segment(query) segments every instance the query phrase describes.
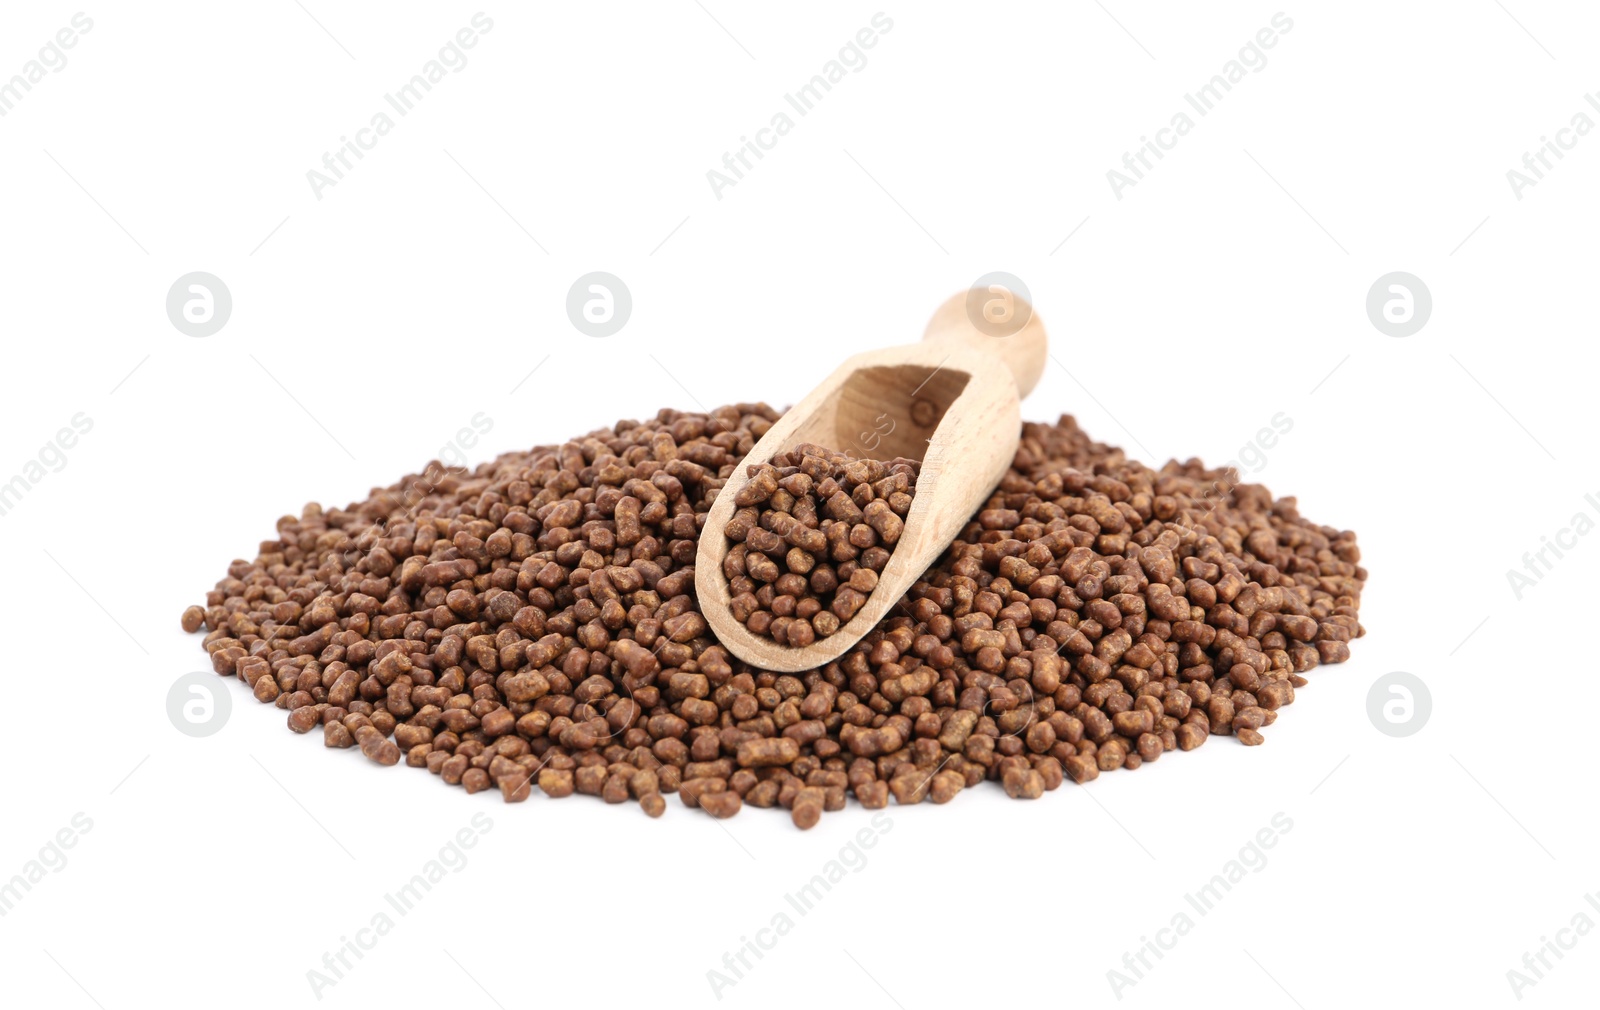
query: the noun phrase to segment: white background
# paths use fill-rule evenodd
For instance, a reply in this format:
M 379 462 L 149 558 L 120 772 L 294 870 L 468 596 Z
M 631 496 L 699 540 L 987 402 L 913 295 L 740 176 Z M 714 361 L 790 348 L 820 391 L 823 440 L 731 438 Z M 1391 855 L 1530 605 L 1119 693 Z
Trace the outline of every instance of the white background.
M 1505 174 L 1588 105 L 1597 11 L 1536 0 L 1283 7 L 1294 28 L 1140 183 L 1116 196 L 1105 175 L 1271 21 L 1277 5 L 905 4 L 869 56 L 720 200 L 705 177 L 881 9 L 848 2 L 761 11 L 727 1 L 485 7 L 494 29 L 345 179 L 316 199 L 305 175 L 473 18 L 474 4 L 272 3 L 125 3 L 84 9 L 94 27 L 0 122 L 4 372 L 0 481 L 18 473 L 77 411 L 94 427 L 0 523 L 5 540 L 7 757 L 0 822 L 0 880 L 20 871 L 80 811 L 94 826 L 0 922 L 0 974 L 14 1006 L 313 1006 L 307 974 L 480 811 L 494 829 L 321 1003 L 492 1006 L 718 1004 L 706 976 L 870 821 L 856 806 L 801 834 L 781 812 L 753 810 L 720 824 L 672 799 L 661 821 L 584 798 L 509 806 L 292 735 L 235 681 L 231 721 L 211 738 L 181 736 L 164 711 L 172 682 L 209 664 L 177 616 L 307 500 L 341 505 L 420 467 L 480 410 L 494 420 L 472 461 L 672 407 L 794 401 L 849 352 L 916 339 L 937 303 L 994 269 L 1027 281 L 1057 358 L 1022 410 L 1032 420 L 1073 412 L 1090 432 L 1145 459 L 1229 460 L 1279 410 L 1295 422 L 1258 476 L 1316 521 L 1357 530 L 1371 576 L 1350 663 L 1320 669 L 1256 750 L 1229 740 L 1022 804 L 985 785 L 945 807 L 896 808 L 867 865 L 840 884 L 719 1001 L 730 1006 L 948 1007 L 1004 1000 L 1070 1006 L 1511 1006 L 1507 974 L 1600 891 L 1591 734 L 1598 537 L 1587 537 L 1518 601 L 1505 575 L 1600 496 L 1593 442 L 1593 230 L 1600 135 L 1585 137 L 1519 201 Z M 1107 976 L 1280 811 L 1294 821 L 1269 858 L 1119 999 Z M 592 269 L 618 274 L 632 290 L 633 317 L 613 338 L 581 337 L 564 314 L 567 287 Z M 172 281 L 195 269 L 222 277 L 235 301 L 228 325 L 203 340 L 180 334 L 163 311 Z M 1367 288 L 1394 269 L 1423 278 L 1435 307 L 1420 333 L 1392 339 L 1367 319 Z M 1377 678 L 1403 669 L 1429 685 L 1433 717 L 1406 739 L 1380 734 L 1365 707 Z M 18 72 L 79 8 L 46 1 L 0 11 L 0 80 Z M 1600 936 L 1586 935 L 1521 1001 L 1570 1007 L 1596 988 Z

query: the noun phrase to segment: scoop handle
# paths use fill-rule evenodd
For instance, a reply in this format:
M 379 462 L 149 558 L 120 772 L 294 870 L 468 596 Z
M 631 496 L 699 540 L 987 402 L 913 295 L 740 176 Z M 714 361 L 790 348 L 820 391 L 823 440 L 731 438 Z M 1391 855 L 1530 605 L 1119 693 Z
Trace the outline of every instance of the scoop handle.
M 974 288 L 950 297 L 933 314 L 925 330 L 923 341 L 955 342 L 1003 361 L 1013 375 L 1020 397 L 1027 397 L 1042 374 L 1048 355 L 1047 336 L 1041 319 L 1024 297 L 999 284 Z

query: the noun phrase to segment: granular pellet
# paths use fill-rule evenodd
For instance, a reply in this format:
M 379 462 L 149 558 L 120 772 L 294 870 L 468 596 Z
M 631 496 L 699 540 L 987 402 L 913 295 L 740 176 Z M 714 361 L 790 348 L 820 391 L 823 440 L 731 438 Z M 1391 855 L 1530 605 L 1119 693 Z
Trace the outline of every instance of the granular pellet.
M 748 806 L 784 808 L 802 829 L 845 804 L 946 803 L 988 779 L 1019 800 L 1198 747 L 1216 734 L 1256 746 L 1315 666 L 1348 659 L 1365 576 L 1354 534 L 1303 520 L 1294 502 L 1191 460 L 1153 470 L 1086 436 L 1069 415 L 1052 424 L 1025 424 L 1012 466 L 945 553 L 867 636 L 834 663 L 799 675 L 757 670 L 732 656 L 711 637 L 693 594 L 697 539 L 715 495 L 779 414 L 764 404 L 738 404 L 704 414 L 669 411 L 455 472 L 437 464 L 342 510 L 310 505 L 280 521 L 253 561 L 239 560 L 181 623 L 199 631 L 217 673 L 236 676 L 303 734 L 320 725 L 326 747 L 356 750 L 381 767 L 405 761 L 471 793 L 497 788 L 505 802 L 582 793 L 661 815 L 666 793 L 719 818 Z M 769 468 L 776 488 L 814 459 L 813 500 L 826 480 L 849 502 L 864 482 L 837 478 L 838 454 L 799 446 Z M 867 467 L 865 485 L 898 521 L 909 503 L 917 466 L 900 459 Z M 886 520 L 853 557 L 828 542 L 815 567 L 874 571 L 864 555 L 891 547 Z M 742 543 L 774 512 L 776 492 L 760 503 Z
M 749 480 L 733 500 L 737 509 L 724 528 L 730 547 L 722 566 L 729 585 L 731 614 L 752 632 L 791 647 L 804 647 L 835 633 L 865 604 L 902 533 L 915 490 L 918 461 L 902 458 L 885 461 L 857 458 L 804 442 L 764 463 L 747 466 Z

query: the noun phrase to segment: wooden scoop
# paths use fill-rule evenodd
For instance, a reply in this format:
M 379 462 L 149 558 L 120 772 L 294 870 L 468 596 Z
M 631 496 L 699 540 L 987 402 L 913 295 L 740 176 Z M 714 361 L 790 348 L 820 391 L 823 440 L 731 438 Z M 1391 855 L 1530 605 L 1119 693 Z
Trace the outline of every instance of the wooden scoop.
M 1001 288 L 964 292 L 946 301 L 928 323 L 922 343 L 865 352 L 849 359 L 771 427 L 739 465 L 715 501 L 700 536 L 696 564 L 696 587 L 701 614 L 727 650 L 759 669 L 787 674 L 818 668 L 839 658 L 876 626 L 941 554 L 990 495 L 1012 463 L 1020 438 L 1019 400 L 1033 389 L 1044 368 L 1048 347 L 1042 322 L 1027 303 Z M 801 443 L 813 443 L 860 458 L 888 460 L 899 456 L 922 461 L 915 492 L 901 535 L 867 602 L 836 632 L 798 649 L 752 633 L 732 615 L 723 562 L 731 546 L 723 532 L 735 511 L 734 498 L 748 481 L 748 470 Z

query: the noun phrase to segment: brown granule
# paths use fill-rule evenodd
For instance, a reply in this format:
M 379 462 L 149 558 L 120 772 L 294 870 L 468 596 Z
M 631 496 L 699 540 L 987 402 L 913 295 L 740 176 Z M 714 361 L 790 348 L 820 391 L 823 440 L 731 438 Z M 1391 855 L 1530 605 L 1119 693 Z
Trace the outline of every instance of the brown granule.
M 252 561 L 235 560 L 205 605 L 183 613 L 183 627 L 206 629 L 205 645 L 219 674 L 237 675 L 299 733 L 320 725 L 328 748 L 354 748 L 379 765 L 408 763 L 472 792 L 497 787 L 506 802 L 584 793 L 610 802 L 632 799 L 652 818 L 665 792 L 720 818 L 746 805 L 789 809 L 796 825 L 808 828 L 851 795 L 870 809 L 896 802 L 945 801 L 991 779 L 1017 799 L 1137 766 L 1220 734 L 1252 745 L 1293 700 L 1307 670 L 1348 658 L 1365 574 L 1354 535 L 1300 518 L 1294 502 L 1191 461 L 1153 470 L 1091 441 L 1069 416 L 1054 424 L 1025 424 L 1012 468 L 949 550 L 866 638 L 825 668 L 790 676 L 752 669 L 715 643 L 695 605 L 693 568 L 699 531 L 716 493 L 779 413 L 762 404 L 738 404 L 704 415 L 666 411 L 555 445 L 511 453 L 463 474 L 436 465 L 347 508 L 285 516 Z M 833 476 L 840 463 L 824 450 L 774 461 L 775 484 L 806 470 L 808 454 L 830 466 L 823 508 L 826 518 L 848 521 L 849 556 L 825 532 L 812 572 L 833 567 L 833 600 L 891 547 L 917 468 L 907 460 L 868 467 L 866 503 L 853 498 L 864 482 Z M 824 595 L 807 575 L 807 589 L 782 594 L 775 587 L 768 614 L 780 598 L 801 602 Z M 863 519 L 825 513 L 844 494 Z M 864 504 L 882 501 L 889 515 L 868 521 Z M 864 526 L 875 541 L 864 547 L 851 538 Z

